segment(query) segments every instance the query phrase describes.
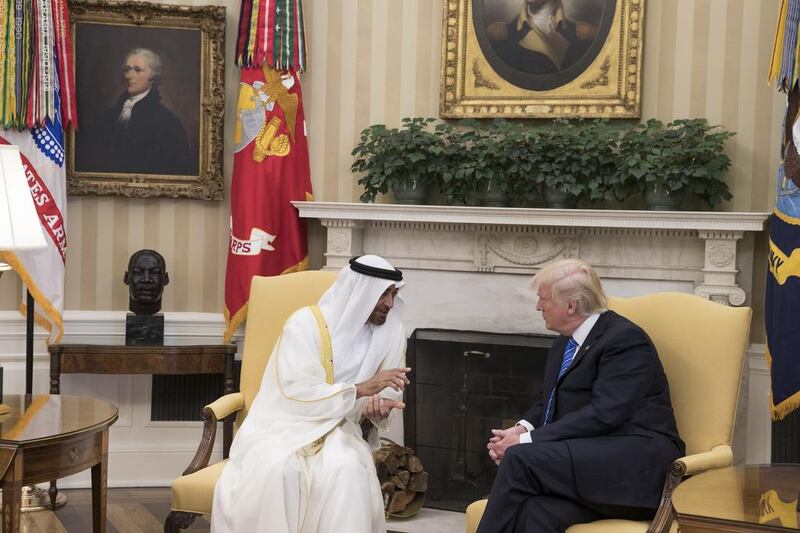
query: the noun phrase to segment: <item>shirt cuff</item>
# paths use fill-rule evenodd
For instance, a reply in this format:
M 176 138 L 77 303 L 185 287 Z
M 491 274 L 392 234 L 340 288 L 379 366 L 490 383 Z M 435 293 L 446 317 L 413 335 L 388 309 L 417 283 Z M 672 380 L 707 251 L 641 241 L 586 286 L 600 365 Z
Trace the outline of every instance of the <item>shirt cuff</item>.
M 532 443 L 532 437 L 531 432 L 528 432 L 520 434 L 519 438 L 519 442 L 522 443 Z
M 521 420 L 516 424 L 525 427 L 528 432 L 532 431 L 535 428 L 532 424 L 525 420 Z

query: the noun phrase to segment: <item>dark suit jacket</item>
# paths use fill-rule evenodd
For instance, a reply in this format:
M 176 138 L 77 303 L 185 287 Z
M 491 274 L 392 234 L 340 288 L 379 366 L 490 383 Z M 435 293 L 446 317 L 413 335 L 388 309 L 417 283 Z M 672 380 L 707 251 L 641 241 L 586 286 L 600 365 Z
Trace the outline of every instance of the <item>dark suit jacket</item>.
M 499 56 L 511 67 L 526 73 L 541 75 L 554 73 L 567 68 L 580 59 L 590 46 L 592 40 L 581 40 L 577 38 L 576 25 L 568 21 L 562 21 L 557 30 L 568 42 L 569 46 L 560 69 L 545 54 L 524 48 L 518 44 L 531 29 L 526 20 L 522 24 L 522 28 L 517 31 L 517 24 L 519 16 L 507 25 L 508 39 L 492 43 Z
M 685 446 L 678 433 L 670 399 L 668 382 L 655 348 L 646 333 L 634 323 L 612 311 L 603 313 L 576 354 L 571 366 L 556 384 L 567 337 L 559 336 L 549 351 L 542 391 L 545 399 L 557 385 L 552 422 L 542 427 L 544 411 L 542 398 L 533 405 L 523 418 L 536 426 L 531 435 L 533 444 L 550 441 L 563 441 L 569 446 L 578 490 L 586 501 L 603 504 L 637 506 L 654 508 L 658 506 L 665 476 L 671 462 L 685 454 Z
M 119 97 L 115 106 L 104 111 L 95 122 L 78 132 L 76 151 L 76 171 L 161 174 L 173 175 L 198 174 L 199 160 L 191 155 L 185 131 L 179 119 L 161 103 L 158 88 L 153 86 L 147 96 L 134 105 L 130 120 L 125 124 L 117 120 L 128 95 L 124 93 Z

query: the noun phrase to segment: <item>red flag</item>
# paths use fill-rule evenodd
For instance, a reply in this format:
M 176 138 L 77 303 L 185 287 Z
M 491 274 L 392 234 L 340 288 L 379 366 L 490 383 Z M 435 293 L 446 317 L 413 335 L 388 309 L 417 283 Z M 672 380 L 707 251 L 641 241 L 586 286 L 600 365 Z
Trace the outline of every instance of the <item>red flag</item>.
M 291 201 L 312 199 L 307 140 L 299 79 L 294 71 L 277 71 L 264 64 L 264 68 L 247 68 L 241 70 L 235 138 L 235 149 L 231 196 L 231 233 L 225 285 L 225 316 L 227 325 L 224 337 L 227 342 L 246 317 L 246 308 L 252 276 L 278 275 L 307 268 L 307 241 L 305 220 L 300 219 Z

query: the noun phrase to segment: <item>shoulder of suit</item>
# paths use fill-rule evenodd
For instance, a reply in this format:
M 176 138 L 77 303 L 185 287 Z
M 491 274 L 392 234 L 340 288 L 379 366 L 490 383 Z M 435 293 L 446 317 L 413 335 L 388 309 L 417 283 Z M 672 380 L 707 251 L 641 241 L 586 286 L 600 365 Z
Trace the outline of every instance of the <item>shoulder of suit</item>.
M 608 310 L 603 313 L 607 325 L 616 329 L 637 331 L 647 335 L 642 328 L 634 322 L 627 318 L 611 310 Z

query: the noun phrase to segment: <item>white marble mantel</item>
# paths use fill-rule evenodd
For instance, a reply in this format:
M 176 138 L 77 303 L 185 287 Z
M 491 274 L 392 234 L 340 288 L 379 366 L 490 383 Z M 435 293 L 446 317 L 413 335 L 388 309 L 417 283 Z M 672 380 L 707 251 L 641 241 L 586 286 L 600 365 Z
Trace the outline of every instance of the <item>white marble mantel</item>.
M 520 285 L 518 277 L 509 283 L 508 275 L 535 273 L 542 264 L 555 258 L 578 257 L 595 266 L 611 294 L 628 295 L 663 290 L 691 292 L 725 304 L 738 306 L 745 303 L 752 281 L 741 276 L 739 243 L 747 232 L 762 232 L 768 213 L 625 211 L 615 210 L 499 208 L 316 202 L 294 202 L 302 217 L 319 219 L 327 231 L 326 268 L 341 268 L 351 256 L 367 253 L 383 255 L 399 268 L 409 270 L 416 283 L 435 293 L 458 291 L 466 280 L 481 280 L 471 288 L 491 286 L 496 293 Z M 432 315 L 426 318 L 437 327 L 447 327 Z M 451 309 L 461 311 L 468 300 L 463 299 Z M 438 299 L 427 294 L 419 295 L 432 304 Z M 478 321 L 469 326 L 490 331 Z M 517 325 L 506 330 L 526 329 L 521 323 Z M 450 284 L 449 280 L 457 278 L 462 285 Z M 752 263 L 743 269 L 751 276 Z M 439 294 L 445 303 L 448 295 Z M 480 278 L 464 276 L 482 274 Z

